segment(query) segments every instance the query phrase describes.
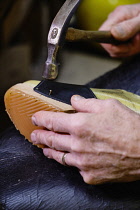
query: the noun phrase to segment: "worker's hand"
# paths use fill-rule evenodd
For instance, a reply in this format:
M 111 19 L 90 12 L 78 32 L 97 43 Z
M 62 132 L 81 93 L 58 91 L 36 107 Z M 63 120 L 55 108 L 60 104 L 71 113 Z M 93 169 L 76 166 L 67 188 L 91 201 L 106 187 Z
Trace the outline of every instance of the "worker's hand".
M 127 5 L 117 7 L 108 17 L 108 18 L 100 28 L 99 30 L 107 30 L 111 31 L 112 34 L 117 40 L 128 41 L 128 43 L 119 45 L 117 46 L 110 44 L 102 44 L 102 45 L 109 54 L 113 57 L 125 57 L 130 56 L 136 54 L 140 52 L 140 2 L 139 4 Z
M 116 100 L 112 99 L 105 100 L 91 99 L 85 99 L 78 96 L 73 96 L 71 101 L 73 106 L 78 113 L 71 114 L 41 111 L 35 114 L 32 118 L 33 123 L 36 125 L 45 127 L 47 130 L 35 130 L 31 135 L 32 142 L 35 144 L 45 144 L 48 148 L 43 148 L 44 155 L 57 161 L 62 164 L 63 164 L 62 158 L 65 152 L 67 152 L 65 159 L 66 164 L 70 166 L 74 166 L 78 168 L 85 182 L 89 184 L 98 184 L 106 182 L 121 181 L 130 181 L 140 179 L 140 116 L 126 107 Z

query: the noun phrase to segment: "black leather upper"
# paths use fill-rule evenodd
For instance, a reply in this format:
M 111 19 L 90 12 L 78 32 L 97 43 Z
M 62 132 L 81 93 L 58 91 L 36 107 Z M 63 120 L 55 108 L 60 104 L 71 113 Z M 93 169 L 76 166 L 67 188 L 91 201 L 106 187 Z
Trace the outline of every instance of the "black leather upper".
M 86 98 L 96 98 L 94 94 L 90 89 L 88 86 L 82 85 L 67 84 L 63 83 L 56 82 L 48 80 L 43 80 L 33 89 L 37 92 L 43 95 L 54 99 L 68 104 L 71 104 L 71 97 L 74 95 L 80 95 Z

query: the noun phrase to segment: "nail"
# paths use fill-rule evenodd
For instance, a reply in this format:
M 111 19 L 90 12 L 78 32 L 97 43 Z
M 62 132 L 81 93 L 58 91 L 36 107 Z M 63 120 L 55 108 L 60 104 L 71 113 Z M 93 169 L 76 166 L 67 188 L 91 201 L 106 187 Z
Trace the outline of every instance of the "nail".
M 122 26 L 121 27 L 118 23 L 118 25 L 114 26 L 114 29 L 118 36 L 120 37 L 124 37 L 126 35 L 125 31 Z
M 51 159 L 50 155 L 49 157 L 48 149 L 47 148 L 43 148 L 43 152 L 45 156 L 49 159 Z
M 79 95 L 75 95 L 74 94 L 73 99 L 76 101 L 80 100 L 85 99 L 85 98 Z
M 33 133 L 31 133 L 31 141 L 35 143 L 36 141 L 36 135 L 33 131 Z
M 36 126 L 37 126 L 36 119 L 33 115 L 32 119 L 32 123 Z

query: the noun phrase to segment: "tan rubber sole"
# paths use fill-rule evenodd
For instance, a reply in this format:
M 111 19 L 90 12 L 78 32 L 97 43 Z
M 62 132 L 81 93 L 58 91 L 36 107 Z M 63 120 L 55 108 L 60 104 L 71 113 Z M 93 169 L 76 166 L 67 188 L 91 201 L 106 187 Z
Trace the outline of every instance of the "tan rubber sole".
M 69 110 L 73 110 L 71 106 L 61 102 L 46 97 L 35 92 L 33 89 L 34 86 L 37 85 L 38 81 L 34 82 L 35 81 L 30 81 L 24 83 L 18 84 L 10 88 L 6 93 L 4 98 L 5 102 L 6 110 L 11 120 L 15 126 L 17 130 L 19 130 L 22 135 L 31 142 L 30 135 L 32 131 L 36 129 L 40 129 L 40 127 L 34 126 L 31 121 L 31 118 L 34 113 L 44 110 L 44 111 L 65 112 Z M 36 145 L 39 147 L 43 147 L 43 145 Z
M 33 89 L 39 82 L 40 81 L 29 81 L 27 82 L 18 84 L 10 88 L 6 93 L 4 98 L 5 102 L 6 110 L 13 123 L 15 126 L 20 132 L 27 139 L 31 142 L 30 135 L 32 131 L 36 129 L 41 129 L 38 127 L 33 125 L 31 121 L 31 118 L 34 113 L 44 110 L 45 111 L 64 112 L 68 112 L 69 110 L 73 110 L 72 106 L 69 105 L 44 96 L 40 94 L 35 92 Z M 140 96 L 133 94 L 123 90 L 113 90 L 95 89 L 91 89 L 94 93 L 98 99 L 104 100 L 106 99 L 113 98 L 118 100 L 123 104 L 132 110 L 140 114 Z M 42 145 L 38 145 L 36 146 L 43 147 L 43 145 Z

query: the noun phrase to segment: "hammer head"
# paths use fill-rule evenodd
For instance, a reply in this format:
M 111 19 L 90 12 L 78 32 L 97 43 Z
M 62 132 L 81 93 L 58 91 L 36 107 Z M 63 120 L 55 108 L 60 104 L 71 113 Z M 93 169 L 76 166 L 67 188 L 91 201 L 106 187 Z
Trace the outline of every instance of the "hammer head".
M 48 57 L 46 62 L 45 69 L 43 73 L 43 78 L 49 79 L 51 80 L 56 79 L 56 78 L 58 74 L 58 65 L 56 60 L 57 60 L 58 49 L 63 46 L 63 44 L 65 41 L 65 35 L 69 25 L 69 23 L 74 13 L 81 1 L 82 0 L 66 0 L 54 19 L 51 25 L 48 36 Z

